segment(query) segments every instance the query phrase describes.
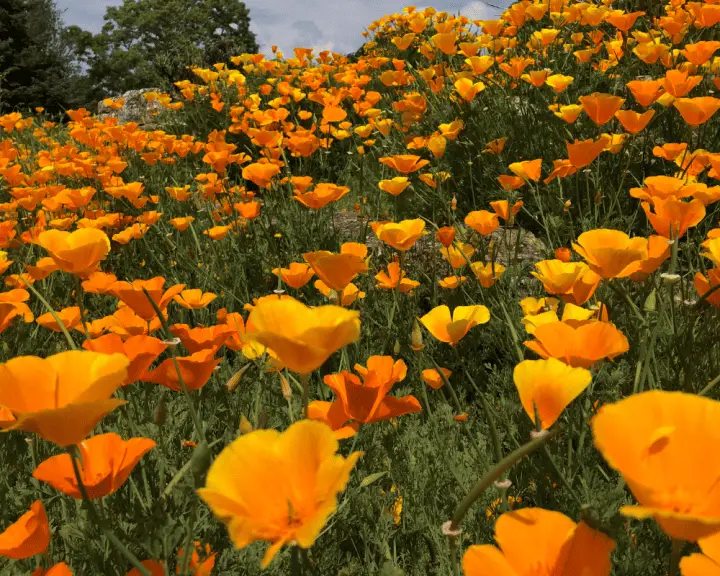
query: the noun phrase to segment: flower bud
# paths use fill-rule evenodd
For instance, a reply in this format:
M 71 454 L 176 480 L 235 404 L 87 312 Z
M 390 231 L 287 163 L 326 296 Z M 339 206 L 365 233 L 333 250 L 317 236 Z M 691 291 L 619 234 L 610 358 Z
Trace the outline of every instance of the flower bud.
M 245 415 L 242 415 L 240 420 L 239 427 L 241 434 L 247 434 L 253 431 L 253 427 L 252 425 L 246 417 Z
M 415 351 L 421 351 L 424 347 L 422 333 L 417 318 L 413 322 L 411 337 L 411 348 Z
M 287 379 L 283 374 L 279 374 L 280 378 L 281 387 L 281 391 L 283 396 L 286 401 L 290 402 L 292 398 L 292 391 L 289 383 Z
M 153 420 L 156 425 L 161 426 L 165 423 L 167 415 L 167 410 L 166 406 L 165 395 L 161 393 L 158 403 L 155 408 Z
M 401 347 L 398 339 L 396 339 L 393 349 L 393 354 L 397 356 L 398 355 L 400 354 Z

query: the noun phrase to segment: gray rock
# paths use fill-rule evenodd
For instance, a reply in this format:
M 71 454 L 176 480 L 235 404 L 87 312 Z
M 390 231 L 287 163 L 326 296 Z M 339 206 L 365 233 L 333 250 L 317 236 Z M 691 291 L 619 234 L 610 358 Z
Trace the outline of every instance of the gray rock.
M 153 123 L 156 114 L 163 109 L 157 101 L 149 102 L 145 99 L 143 95 L 148 92 L 162 92 L 158 89 L 152 88 L 147 89 L 131 90 L 118 97 L 124 99 L 125 103 L 123 107 L 119 109 L 113 109 L 107 106 L 101 101 L 98 105 L 98 117 L 101 121 L 109 117 L 113 117 L 118 118 L 120 123 L 136 122 L 146 126 Z

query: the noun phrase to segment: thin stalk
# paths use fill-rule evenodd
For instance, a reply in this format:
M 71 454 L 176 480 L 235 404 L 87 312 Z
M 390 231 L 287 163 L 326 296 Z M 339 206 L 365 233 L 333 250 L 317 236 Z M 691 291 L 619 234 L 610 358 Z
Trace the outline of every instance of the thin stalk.
M 55 321 L 58 325 L 63 333 L 71 349 L 76 350 L 78 349 L 65 325 L 64 324 L 53 308 L 45 298 L 29 283 L 25 283 L 25 285 L 41 302 L 52 316 Z

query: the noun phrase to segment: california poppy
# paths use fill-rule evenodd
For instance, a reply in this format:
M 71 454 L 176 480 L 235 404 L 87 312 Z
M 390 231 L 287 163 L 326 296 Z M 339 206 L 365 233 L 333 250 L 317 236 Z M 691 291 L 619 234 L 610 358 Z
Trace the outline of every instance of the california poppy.
M 325 296 L 330 299 L 332 303 L 336 303 L 342 306 L 347 307 L 359 299 L 363 299 L 366 295 L 366 293 L 360 290 L 355 284 L 351 282 L 340 291 L 335 291 L 326 285 L 323 281 L 318 279 L 314 282 L 314 286 Z
M 158 308 L 163 312 L 170 301 L 185 288 L 185 284 L 176 284 L 163 292 L 163 287 L 165 283 L 165 278 L 159 276 L 148 280 L 135 280 L 131 282 L 117 281 L 110 286 L 108 292 L 122 301 L 136 314 L 145 320 L 151 320 L 156 317 L 155 309 L 144 292 L 147 291 Z
M 708 292 L 720 283 L 720 268 L 712 268 L 707 271 L 707 277 L 700 272 L 697 272 L 694 278 L 694 286 L 696 290 L 701 297 L 705 296 Z M 707 301 L 714 306 L 720 308 L 720 290 L 716 290 L 707 297 Z
M 276 268 L 272 271 L 274 275 L 282 279 L 285 284 L 298 290 L 308 283 L 314 274 L 314 272 L 309 264 L 293 262 L 289 266 L 288 268 Z
M 713 535 L 699 539 L 698 542 L 702 554 L 695 553 L 685 557 L 680 560 L 680 568 L 682 576 L 720 576 L 720 532 Z
M 633 395 L 612 404 L 602 406 L 591 422 L 596 446 L 610 466 L 621 473 L 640 506 L 624 506 L 619 510 L 623 515 L 639 519 L 654 518 L 668 535 L 676 539 L 694 541 L 720 532 L 720 494 L 717 483 L 720 472 L 720 462 L 706 455 L 720 444 L 720 437 L 715 423 L 720 416 L 720 402 L 696 395 L 658 390 Z
M 577 367 L 589 368 L 594 364 L 606 358 L 611 360 L 629 350 L 629 343 L 624 334 L 611 323 L 595 321 L 575 322 L 560 321 L 536 326 L 533 334 L 535 340 L 527 341 L 523 344 L 543 358 L 557 358 L 570 366 Z
M 697 97 L 695 98 L 678 98 L 673 103 L 674 107 L 679 111 L 685 121 L 692 126 L 698 126 L 703 124 L 709 120 L 720 108 L 720 99 L 712 97 Z
M 615 114 L 622 106 L 625 100 L 620 97 L 596 92 L 590 95 L 580 97 L 579 100 L 585 111 L 594 123 L 595 122 L 600 127 L 611 120 Z
M 658 234 L 669 239 L 681 238 L 688 228 L 696 226 L 704 217 L 706 213 L 705 207 L 701 201 L 696 199 L 686 202 L 672 198 L 666 199 L 652 198 L 652 209 L 650 203 L 644 202 L 641 205 L 650 223 Z
M 475 253 L 475 247 L 468 243 L 458 242 L 453 245 L 440 248 L 440 252 L 444 260 L 445 260 L 450 264 L 452 268 L 457 269 L 461 268 L 467 264 Z
M 601 138 L 595 140 L 575 141 L 574 143 L 566 142 L 566 146 L 570 163 L 576 168 L 582 168 L 592 163 L 605 148 L 605 141 Z
M 113 493 L 121 487 L 141 458 L 157 444 L 153 440 L 146 438 L 135 438 L 125 441 L 114 432 L 91 437 L 78 444 L 80 455 L 79 467 L 83 483 L 90 499 L 100 498 Z M 61 454 L 46 459 L 33 471 L 33 477 L 49 484 L 59 491 L 80 500 L 82 496 L 75 474 L 70 454 Z
M 474 545 L 467 549 L 461 562 L 465 576 L 577 576 L 581 574 L 597 576 L 609 576 L 612 567 L 610 557 L 616 545 L 608 536 L 591 528 L 583 522 L 577 524 L 561 513 L 537 508 L 524 508 L 502 514 L 495 523 L 495 539 L 500 549 L 492 545 Z
M 389 180 L 382 180 L 378 183 L 378 187 L 382 190 L 394 196 L 399 196 L 410 184 L 410 180 L 406 177 L 395 177 Z
M 390 167 L 403 174 L 408 174 L 419 170 L 430 163 L 428 160 L 422 159 L 418 156 L 414 155 L 396 155 L 389 157 L 383 157 L 379 159 L 380 162 Z
M 430 369 L 426 369 L 422 371 L 421 376 L 422 380 L 429 386 L 434 389 L 438 389 L 442 387 L 445 382 L 439 371 L 435 367 Z M 445 368 L 441 368 L 442 373 L 447 380 L 453 372 Z
M 474 326 L 487 323 L 490 318 L 490 312 L 485 306 L 479 305 L 456 307 L 451 317 L 449 308 L 441 304 L 419 319 L 428 331 L 438 340 L 453 345 L 457 344 L 467 333 Z
M 336 395 L 336 399 L 330 408 L 328 414 L 330 419 L 334 418 L 333 413 L 344 413 L 344 424 L 350 421 L 367 424 L 421 411 L 421 407 L 415 396 L 395 397 L 387 395 L 394 384 L 405 379 L 407 368 L 403 360 L 394 361 L 391 356 L 371 356 L 367 362 L 367 368 L 356 364 L 355 369 L 362 377 L 362 384 L 358 377 L 347 371 L 341 373 L 326 375 L 324 379 L 325 384 L 331 388 Z
M 358 312 L 332 305 L 310 308 L 295 299 L 269 299 L 255 306 L 248 320 L 252 325 L 252 331 L 248 330 L 247 336 L 272 349 L 277 355 L 281 362 L 291 370 L 304 374 L 308 374 L 322 365 L 332 353 L 358 339 L 360 332 L 360 321 Z
M 326 251 L 319 251 L 302 254 L 304 258 L 318 277 L 330 288 L 339 292 L 343 290 L 360 272 L 364 272 L 368 270 L 368 266 L 363 257 L 357 255 L 350 252 L 337 254 Z
M 329 183 L 318 183 L 313 190 L 303 193 L 294 192 L 293 199 L 308 207 L 316 210 L 338 200 L 349 193 L 350 189 L 345 186 L 339 186 Z
M 259 430 L 240 436 L 220 453 L 209 468 L 205 487 L 198 491 L 199 495 L 227 526 L 230 538 L 236 546 L 242 548 L 257 540 L 264 540 L 271 543 L 260 565 L 265 569 L 282 547 L 292 542 L 303 548 L 311 548 L 328 518 L 337 508 L 337 496 L 346 486 L 352 469 L 362 453 L 354 452 L 345 458 L 337 454 L 338 444 L 331 429 L 325 423 L 309 420 L 301 420 L 293 424 L 282 433 L 275 430 Z M 241 469 L 246 472 L 238 477 L 237 469 Z
M 485 288 L 490 288 L 498 280 L 505 270 L 505 266 L 496 262 L 490 262 L 486 264 L 482 262 L 475 262 L 470 265 L 471 270 L 480 283 Z
M 170 327 L 170 331 L 179 338 L 184 347 L 192 354 L 201 350 L 211 348 L 218 350 L 235 332 L 234 328 L 224 323 L 216 325 L 205 327 L 200 326 L 193 328 L 186 324 L 175 324 Z
M 646 259 L 648 254 L 647 239 L 643 238 L 631 238 L 622 231 L 607 229 L 596 229 L 581 234 L 578 238 L 577 243 L 573 243 L 573 249 L 584 258 L 591 269 L 603 278 L 612 278 L 621 273 L 623 269 L 633 262 Z
M 642 114 L 627 110 L 620 110 L 615 113 L 615 117 L 619 120 L 625 130 L 631 134 L 637 134 L 646 128 L 648 124 L 655 114 L 655 110 L 649 110 Z
M 566 407 L 581 393 L 587 388 L 591 381 L 591 373 L 588 369 L 572 367 L 554 358 L 550 358 L 543 360 L 526 360 L 520 363 L 515 367 L 513 375 L 515 385 L 518 391 L 522 405 L 532 422 L 536 424 L 535 416 L 537 411 L 540 418 L 542 429 L 547 429 L 556 421 Z
M 207 348 L 198 351 L 186 357 L 167 358 L 158 367 L 142 376 L 142 381 L 156 383 L 175 391 L 179 392 L 183 390 L 182 384 L 189 390 L 197 390 L 203 387 L 209 380 L 216 366 L 220 363 L 221 359 L 215 358 L 216 348 Z M 179 375 L 175 363 L 176 361 L 179 368 Z
M 57 316 L 62 323 L 65 329 L 71 330 L 77 327 L 81 323 L 80 308 L 76 306 L 72 307 L 68 307 L 56 312 Z M 49 312 L 37 317 L 36 322 L 40 325 L 44 327 L 57 332 L 61 332 L 62 328 L 56 320 L 54 315 Z
M 37 554 L 44 554 L 49 546 L 50 540 L 49 525 L 45 509 L 41 500 L 36 500 L 31 506 L 29 511 L 24 514 L 15 522 L 6 528 L 4 532 L 0 533 L 0 556 L 16 560 L 29 558 Z
M 478 211 L 474 211 L 469 213 L 464 220 L 465 224 L 483 236 L 488 236 L 499 227 L 498 214 L 485 210 Z
M 425 221 L 421 219 L 416 219 L 412 220 L 404 220 L 398 223 L 386 222 L 372 222 L 371 227 L 378 238 L 382 241 L 394 248 L 400 251 L 405 251 L 411 248 L 414 244 L 424 233 Z
M 36 433 L 45 439 L 61 446 L 69 446 L 81 442 L 102 418 L 126 402 L 109 397 L 126 381 L 129 360 L 122 354 L 107 355 L 88 351 L 67 351 L 43 359 L 32 356 L 17 357 L 0 365 L 0 405 L 4 406 L 11 416 L 9 420 L 0 420 L 0 426 L 6 430 L 20 430 Z
M 662 93 L 663 80 L 633 80 L 626 84 L 636 100 L 641 106 L 646 107 L 650 106 L 659 98 Z
M 581 262 L 566 262 L 556 259 L 536 262 L 535 266 L 537 270 L 532 272 L 533 276 L 542 282 L 544 287 L 549 294 L 560 295 L 565 301 L 580 305 L 587 301 L 595 291 L 601 280 L 599 276 L 590 270 L 586 264 Z
M 446 248 L 452 245 L 455 238 L 457 232 L 454 226 L 444 226 L 446 227 L 439 228 L 435 236 L 438 241 Z
M 205 308 L 210 303 L 216 299 L 217 295 L 211 292 L 202 293 L 202 290 L 196 289 L 191 289 L 187 290 L 183 290 L 178 294 L 173 297 L 173 300 L 182 307 L 187 309 L 194 310 Z
M 67 232 L 56 230 L 49 230 L 41 233 L 37 239 L 37 243 L 48 251 L 58 267 L 62 270 L 82 277 L 86 277 L 96 270 L 100 262 L 105 259 L 110 250 L 110 241 L 107 235 L 101 230 L 89 228 L 84 228 L 71 232 Z
M 377 281 L 376 287 L 389 290 L 397 289 L 402 293 L 410 292 L 415 288 L 421 284 L 416 281 L 406 277 L 406 272 L 401 270 L 398 262 L 391 262 L 387 268 L 387 272 L 383 271 L 374 276 Z
M 73 576 L 72 570 L 69 567 L 65 562 L 61 562 L 54 565 L 46 570 L 42 567 L 37 568 L 34 572 L 32 572 L 31 576 Z
M 124 341 L 116 334 L 108 334 L 84 342 L 82 347 L 88 350 L 105 354 L 123 354 L 130 362 L 127 368 L 127 376 L 122 385 L 131 384 L 142 377 L 150 366 L 166 348 L 167 344 L 156 338 L 144 335 L 132 336 Z

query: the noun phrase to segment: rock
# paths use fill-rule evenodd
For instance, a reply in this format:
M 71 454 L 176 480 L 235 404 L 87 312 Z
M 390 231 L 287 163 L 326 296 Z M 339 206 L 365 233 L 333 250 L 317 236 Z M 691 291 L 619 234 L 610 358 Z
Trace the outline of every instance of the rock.
M 147 125 L 152 123 L 156 114 L 163 108 L 157 101 L 149 102 L 145 99 L 143 95 L 148 92 L 160 92 L 159 89 L 151 88 L 146 89 L 131 90 L 118 97 L 124 99 L 125 103 L 123 107 L 118 109 L 113 109 L 106 105 L 101 101 L 98 105 L 98 118 L 102 120 L 109 117 L 113 117 L 118 118 L 120 123 L 136 122 L 142 125 Z

